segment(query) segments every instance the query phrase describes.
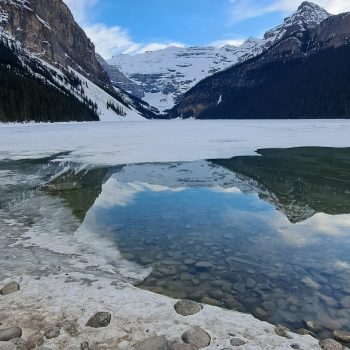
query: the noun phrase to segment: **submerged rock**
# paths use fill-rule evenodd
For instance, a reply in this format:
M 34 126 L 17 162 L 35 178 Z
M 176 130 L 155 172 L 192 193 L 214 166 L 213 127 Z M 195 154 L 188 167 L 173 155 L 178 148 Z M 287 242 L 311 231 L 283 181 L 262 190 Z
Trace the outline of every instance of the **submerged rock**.
M 44 330 L 44 334 L 47 339 L 50 339 L 58 337 L 60 334 L 60 329 L 57 327 L 46 327 Z
M 258 307 L 253 311 L 253 315 L 257 318 L 259 319 L 263 319 L 267 317 L 268 317 L 268 313 L 263 309 L 259 307 Z
M 1 329 L 0 330 L 0 341 L 8 341 L 15 338 L 20 338 L 22 335 L 22 329 L 18 327 L 9 327 L 11 328 Z
M 201 349 L 208 346 L 211 342 L 211 338 L 208 333 L 203 330 L 199 327 L 194 327 L 186 331 L 182 336 L 182 340 L 187 344 L 191 345 L 192 349 L 195 350 Z
M 146 339 L 136 344 L 134 347 L 135 350 L 168 350 L 169 348 L 167 339 L 163 336 L 155 336 Z
M 90 318 L 86 324 L 86 326 L 96 328 L 106 327 L 110 324 L 111 318 L 111 314 L 107 312 L 99 312 Z
M 202 310 L 202 306 L 199 304 L 193 301 L 184 299 L 177 302 L 174 307 L 176 312 L 181 315 L 184 316 L 194 315 Z
M 10 282 L 1 289 L 0 292 L 1 295 L 8 295 L 19 291 L 20 289 L 20 287 L 18 283 L 16 282 Z
M 334 340 L 330 339 L 324 339 L 326 340 L 321 340 L 319 343 L 320 347 L 324 350 L 343 350 L 344 348 L 341 344 Z
M 345 343 L 350 343 L 350 332 L 335 330 L 333 333 L 335 339 L 339 340 Z
M 312 332 L 317 332 L 321 330 L 321 328 L 315 321 L 307 320 L 303 322 L 305 323 L 304 324 L 307 329 L 308 330 Z

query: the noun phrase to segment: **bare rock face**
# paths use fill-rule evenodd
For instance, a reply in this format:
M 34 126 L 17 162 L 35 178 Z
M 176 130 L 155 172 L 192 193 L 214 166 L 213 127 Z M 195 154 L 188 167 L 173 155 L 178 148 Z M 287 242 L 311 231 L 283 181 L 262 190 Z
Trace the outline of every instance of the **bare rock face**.
M 82 74 L 90 78 L 96 83 L 108 85 L 110 83 L 106 73 L 102 69 L 95 56 L 95 48 L 93 44 L 80 27 L 75 21 L 67 5 L 61 0 L 4 0 L 0 2 L 0 12 L 2 13 L 0 26 L 18 40 L 23 46 L 31 52 L 39 55 L 47 61 L 52 64 L 66 68 L 71 66 Z

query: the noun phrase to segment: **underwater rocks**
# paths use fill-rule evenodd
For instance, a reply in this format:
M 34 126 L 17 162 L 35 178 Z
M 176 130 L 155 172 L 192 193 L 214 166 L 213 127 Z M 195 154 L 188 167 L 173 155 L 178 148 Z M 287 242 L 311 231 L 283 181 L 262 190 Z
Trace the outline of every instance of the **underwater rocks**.
M 46 327 L 44 330 L 44 334 L 47 339 L 50 339 L 58 337 L 60 334 L 60 329 L 57 327 L 49 326 L 51 327 Z

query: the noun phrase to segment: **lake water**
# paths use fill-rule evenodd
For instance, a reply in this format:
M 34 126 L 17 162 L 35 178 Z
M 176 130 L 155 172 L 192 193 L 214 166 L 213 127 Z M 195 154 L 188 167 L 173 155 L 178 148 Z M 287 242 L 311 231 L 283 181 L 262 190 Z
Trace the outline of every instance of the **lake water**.
M 176 298 L 185 298 L 253 314 L 266 321 L 287 326 L 294 330 L 304 327 L 304 321 L 312 320 L 320 324 L 316 334 L 321 338 L 327 337 L 335 329 L 350 330 L 350 149 L 301 148 L 286 150 L 261 150 L 260 156 L 238 157 L 232 159 L 175 163 L 133 164 L 125 166 L 98 168 L 80 171 L 72 165 L 61 165 L 49 159 L 28 162 L 5 162 L 0 165 L 0 174 L 5 179 L 14 174 L 23 180 L 1 185 L 0 209 L 6 209 L 16 193 L 17 200 L 27 196 L 55 198 L 72 211 L 80 224 L 66 226 L 78 240 L 95 247 L 97 255 L 109 254 L 107 259 L 113 259 L 113 251 L 117 252 L 120 259 L 135 263 L 142 269 L 149 269 L 149 274 L 139 287 Z

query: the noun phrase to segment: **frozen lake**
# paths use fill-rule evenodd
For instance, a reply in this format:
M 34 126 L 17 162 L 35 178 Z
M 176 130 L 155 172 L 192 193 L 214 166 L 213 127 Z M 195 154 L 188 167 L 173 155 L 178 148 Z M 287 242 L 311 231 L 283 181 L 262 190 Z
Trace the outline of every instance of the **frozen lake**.
M 306 320 L 312 320 L 321 325 L 316 334 L 320 338 L 331 337 L 334 330 L 350 330 L 348 300 L 350 296 L 349 274 L 350 184 L 349 125 L 347 121 L 172 121 L 164 122 L 27 125 L 0 126 L 0 246 L 2 250 L 0 280 L 16 276 L 47 279 L 54 287 L 60 274 L 66 283 L 99 283 L 103 281 L 114 281 L 104 292 L 109 298 L 114 292 L 110 288 L 116 283 L 133 283 L 144 289 L 176 298 L 189 298 L 200 302 L 249 313 L 275 324 L 280 323 L 296 330 L 303 327 Z M 295 147 L 307 147 L 290 150 L 263 150 L 256 154 L 256 149 Z M 311 146 L 343 147 L 343 149 L 321 148 Z

